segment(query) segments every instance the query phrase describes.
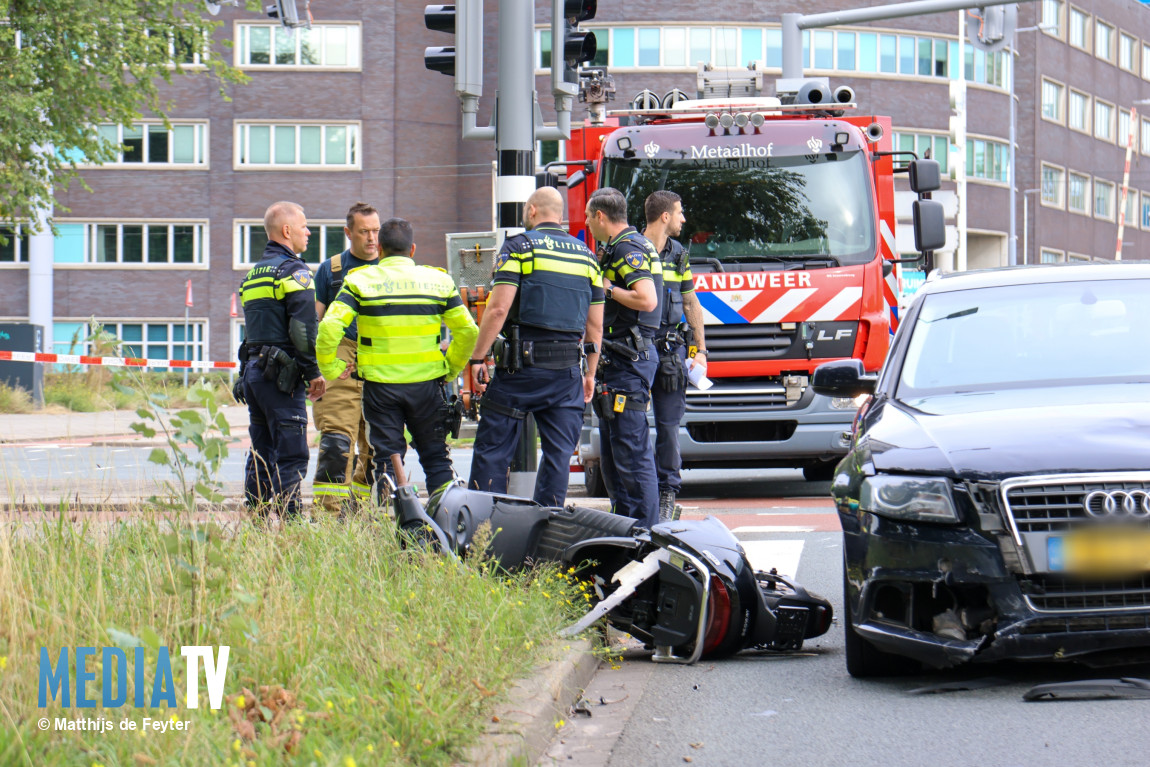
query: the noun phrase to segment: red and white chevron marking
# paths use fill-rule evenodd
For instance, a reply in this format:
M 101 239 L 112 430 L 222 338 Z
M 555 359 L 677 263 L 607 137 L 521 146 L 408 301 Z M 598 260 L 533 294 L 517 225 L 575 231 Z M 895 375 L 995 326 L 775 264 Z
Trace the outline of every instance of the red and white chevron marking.
M 0 351 L 0 361 L 57 363 L 64 364 L 127 367 L 207 370 L 231 370 L 238 369 L 239 363 L 230 361 L 199 361 L 147 359 L 141 358 L 109 357 L 4 351 Z

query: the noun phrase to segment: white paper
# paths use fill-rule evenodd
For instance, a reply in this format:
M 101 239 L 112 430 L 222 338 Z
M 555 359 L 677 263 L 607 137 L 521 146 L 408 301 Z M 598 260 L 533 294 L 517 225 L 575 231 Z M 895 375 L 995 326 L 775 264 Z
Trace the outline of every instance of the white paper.
M 713 386 L 713 382 L 706 377 L 701 366 L 692 366 L 688 372 L 688 379 L 692 385 L 701 390 L 705 391 Z

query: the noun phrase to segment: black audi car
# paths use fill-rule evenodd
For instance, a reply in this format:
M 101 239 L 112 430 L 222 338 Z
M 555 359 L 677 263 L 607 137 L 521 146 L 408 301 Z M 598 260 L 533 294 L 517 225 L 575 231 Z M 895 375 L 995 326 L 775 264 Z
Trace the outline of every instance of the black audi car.
M 829 363 L 816 369 L 812 383 L 818 393 L 836 397 L 871 395 L 858 413 L 851 450 L 837 468 L 831 487 L 844 534 L 846 662 L 852 676 L 874 676 L 998 659 L 1061 660 L 1121 663 L 1150 659 L 1150 264 L 1099 263 L 1037 266 L 955 274 L 927 280 L 904 317 L 881 373 L 867 375 L 856 359 Z

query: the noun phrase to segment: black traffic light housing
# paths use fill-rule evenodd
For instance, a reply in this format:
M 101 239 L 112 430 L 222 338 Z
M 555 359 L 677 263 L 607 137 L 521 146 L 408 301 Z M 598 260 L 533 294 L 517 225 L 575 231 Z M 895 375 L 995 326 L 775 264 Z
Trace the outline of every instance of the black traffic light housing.
M 592 61 L 597 53 L 597 44 L 594 33 L 579 29 L 579 23 L 594 18 L 597 8 L 597 0 L 553 0 L 552 37 L 552 85 L 554 93 L 572 95 L 578 92 L 578 69 L 581 64 Z
M 456 5 L 426 5 L 424 14 L 425 26 L 430 30 L 450 33 L 454 35 L 456 31 Z M 440 46 L 438 47 L 426 47 L 424 56 L 426 68 L 450 76 L 454 76 L 456 67 L 456 55 L 454 46 Z

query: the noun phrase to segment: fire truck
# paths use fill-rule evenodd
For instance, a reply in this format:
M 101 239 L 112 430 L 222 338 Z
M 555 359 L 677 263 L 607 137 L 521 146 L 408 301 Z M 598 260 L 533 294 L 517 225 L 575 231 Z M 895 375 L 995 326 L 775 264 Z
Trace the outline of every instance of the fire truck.
M 890 118 L 856 113 L 853 91 L 845 86 L 832 91 L 824 78 L 813 78 L 773 97 L 749 96 L 675 100 L 671 105 L 626 110 L 610 118 L 574 127 L 566 148 L 570 232 L 594 245 L 584 224 L 586 198 L 598 187 L 615 187 L 627 197 L 630 222 L 642 228 L 644 199 L 655 190 L 666 189 L 681 195 L 686 221 L 679 239 L 688 250 L 698 298 L 704 312 L 710 389 L 689 388 L 679 437 L 684 468 L 796 467 L 811 481 L 828 479 L 849 445 L 852 421 L 859 403 L 849 398 L 826 398 L 811 391 L 809 377 L 818 364 L 841 358 L 858 358 L 869 372 L 879 370 L 898 321 L 894 173 Z M 578 452 L 590 495 L 603 494 L 597 423 L 589 413 Z M 915 201 L 915 243 L 936 240 L 944 228 L 939 202 Z M 914 192 L 938 188 L 937 162 L 908 162 Z

